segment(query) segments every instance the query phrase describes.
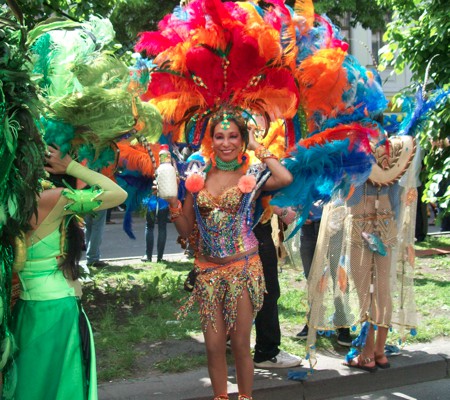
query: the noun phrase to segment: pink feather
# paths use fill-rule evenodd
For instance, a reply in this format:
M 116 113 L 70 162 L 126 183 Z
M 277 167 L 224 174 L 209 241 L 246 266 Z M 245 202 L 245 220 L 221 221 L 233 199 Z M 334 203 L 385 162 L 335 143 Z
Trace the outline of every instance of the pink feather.
M 175 44 L 170 40 L 158 32 L 143 32 L 139 34 L 139 39 L 135 47 L 135 51 L 138 52 L 146 51 L 147 55 L 155 55 L 164 51 Z

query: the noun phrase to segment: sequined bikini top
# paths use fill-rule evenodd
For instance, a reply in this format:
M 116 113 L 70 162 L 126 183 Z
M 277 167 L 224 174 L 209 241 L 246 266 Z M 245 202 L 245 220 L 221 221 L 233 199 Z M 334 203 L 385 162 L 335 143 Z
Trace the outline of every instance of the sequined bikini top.
M 204 255 L 222 258 L 247 251 L 257 246 L 258 242 L 252 231 L 254 204 L 251 200 L 253 198 L 252 193 L 244 194 L 236 186 L 224 191 L 220 196 L 213 196 L 204 188 L 194 196 L 194 207 L 199 230 L 199 252 Z

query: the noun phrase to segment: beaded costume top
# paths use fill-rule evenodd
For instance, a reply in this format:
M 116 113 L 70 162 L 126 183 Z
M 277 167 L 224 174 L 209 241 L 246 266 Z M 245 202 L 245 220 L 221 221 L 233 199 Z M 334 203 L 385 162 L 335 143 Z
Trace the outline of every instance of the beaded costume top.
M 258 246 L 258 242 L 252 231 L 252 226 L 254 207 L 250 202 L 251 194 L 243 194 L 237 186 L 225 190 L 220 196 L 213 196 L 204 188 L 194 196 L 194 205 L 199 228 L 199 252 L 203 255 L 222 258 L 247 251 Z

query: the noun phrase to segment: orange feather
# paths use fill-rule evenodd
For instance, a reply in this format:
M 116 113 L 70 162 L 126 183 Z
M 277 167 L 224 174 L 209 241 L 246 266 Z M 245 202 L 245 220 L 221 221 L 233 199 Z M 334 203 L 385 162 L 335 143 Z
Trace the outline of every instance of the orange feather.
M 143 146 L 137 145 L 132 146 L 127 141 L 116 143 L 120 151 L 119 162 L 119 166 L 126 169 L 135 171 L 139 171 L 143 176 L 153 177 L 155 172 L 154 167 L 149 155 Z M 159 144 L 154 144 L 156 145 L 151 145 L 152 152 L 157 155 L 159 151 Z
M 323 49 L 319 50 L 314 54 L 307 58 L 301 63 L 297 72 L 297 78 L 300 84 L 300 97 L 306 112 L 310 115 L 315 111 L 320 110 L 328 115 L 334 110 L 341 110 L 345 109 L 345 104 L 342 100 L 342 95 L 349 87 L 346 71 L 342 66 L 347 53 L 339 48 L 332 49 Z
M 347 290 L 347 286 L 348 282 L 347 274 L 343 266 L 340 265 L 338 268 L 338 284 L 341 291 L 344 292 Z

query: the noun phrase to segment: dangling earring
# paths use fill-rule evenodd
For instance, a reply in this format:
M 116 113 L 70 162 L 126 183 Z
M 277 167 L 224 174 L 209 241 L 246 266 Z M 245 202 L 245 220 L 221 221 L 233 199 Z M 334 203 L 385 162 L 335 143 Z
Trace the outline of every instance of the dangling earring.
M 245 156 L 246 146 L 244 145 L 241 150 L 239 154 L 238 155 L 237 159 L 240 165 L 241 164 L 242 164 L 245 158 Z
M 210 155 L 210 160 L 213 167 L 216 167 L 216 156 L 214 150 L 213 150 Z

